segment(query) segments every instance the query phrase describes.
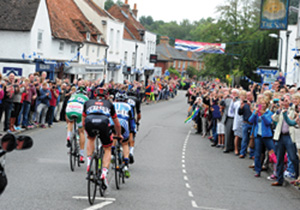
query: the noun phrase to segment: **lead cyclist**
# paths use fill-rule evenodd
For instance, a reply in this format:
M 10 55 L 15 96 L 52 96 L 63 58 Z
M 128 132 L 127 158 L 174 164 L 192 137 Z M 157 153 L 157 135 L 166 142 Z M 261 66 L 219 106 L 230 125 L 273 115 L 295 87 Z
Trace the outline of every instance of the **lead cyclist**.
M 67 131 L 67 147 L 71 147 L 70 139 L 74 125 L 74 123 L 77 123 L 78 127 L 80 142 L 80 162 L 83 163 L 85 162 L 84 155 L 85 138 L 83 125 L 82 122 L 82 116 L 84 105 L 85 102 L 89 100 L 89 99 L 86 95 L 86 89 L 83 85 L 79 84 L 82 86 L 79 86 L 76 92 L 72 95 L 67 104 L 66 111 Z M 71 116 L 75 116 L 77 117 L 76 122 L 74 122 L 75 120 L 71 118 L 73 117 Z

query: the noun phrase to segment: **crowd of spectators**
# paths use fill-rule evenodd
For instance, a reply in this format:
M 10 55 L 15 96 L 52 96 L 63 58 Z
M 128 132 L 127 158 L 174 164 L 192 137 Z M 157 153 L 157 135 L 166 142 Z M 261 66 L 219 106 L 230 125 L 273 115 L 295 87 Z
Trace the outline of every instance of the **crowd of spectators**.
M 247 156 L 255 162 L 248 168 L 253 168 L 255 177 L 260 177 L 263 170 L 271 170 L 273 173 L 267 178 L 273 181 L 271 186 L 282 186 L 284 182 L 284 177 L 290 179 L 291 183 L 300 186 L 299 167 L 300 137 L 298 128 L 300 124 L 299 114 L 300 112 L 300 88 L 297 89 L 295 85 L 286 86 L 284 78 L 281 74 L 279 78 L 275 83 L 258 85 L 254 83 L 250 84 L 248 88 L 237 87 L 233 88 L 224 83 L 208 82 L 194 82 L 187 91 L 186 95 L 189 106 L 188 112 L 188 116 L 192 115 L 197 133 L 204 137 L 208 136 L 212 143 L 211 146 L 217 148 L 222 148 L 223 153 L 228 153 L 233 152 L 238 158 L 243 159 Z
M 87 90 L 87 94 L 90 99 L 94 97 L 93 91 L 99 86 L 104 87 L 108 90 L 110 95 L 113 97 L 118 90 L 125 89 L 130 90 L 132 89 L 136 91 L 141 102 L 152 103 L 161 100 L 167 100 L 171 97 L 175 96 L 178 82 L 176 80 L 157 77 L 147 81 L 147 86 L 142 82 L 125 80 L 122 84 L 116 83 L 112 80 L 108 82 L 105 82 L 106 77 L 93 81 L 89 81 L 80 79 L 71 81 L 68 78 L 51 80 L 47 79 L 47 73 L 43 72 L 40 74 L 38 72 L 29 75 L 28 78 L 22 77 L 17 77 L 12 73 L 5 77 L 0 74 L 0 122 L 2 119 L 2 114 L 5 117 L 3 127 L 3 132 L 13 132 L 17 130 L 28 129 L 38 127 L 44 128 L 48 127 L 51 128 L 54 122 L 65 121 L 65 111 L 67 103 L 71 95 L 76 92 L 77 87 L 84 85 Z

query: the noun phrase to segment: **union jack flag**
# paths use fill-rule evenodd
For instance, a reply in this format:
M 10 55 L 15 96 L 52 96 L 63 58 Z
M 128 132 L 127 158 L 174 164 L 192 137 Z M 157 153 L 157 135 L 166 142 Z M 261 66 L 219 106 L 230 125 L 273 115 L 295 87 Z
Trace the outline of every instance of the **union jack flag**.
M 212 43 L 196 42 L 183 40 L 177 39 L 175 41 L 175 48 L 179 50 L 196 52 L 199 53 L 203 53 L 220 54 L 224 54 L 225 52 L 226 44 L 222 43 Z

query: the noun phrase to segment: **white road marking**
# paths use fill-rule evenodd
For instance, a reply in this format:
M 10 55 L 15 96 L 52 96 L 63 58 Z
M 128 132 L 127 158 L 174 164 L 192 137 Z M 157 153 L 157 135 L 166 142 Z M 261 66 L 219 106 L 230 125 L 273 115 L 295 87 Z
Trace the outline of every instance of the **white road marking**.
M 223 209 L 210 207 L 196 206 L 198 207 L 194 207 L 196 208 L 204 210 L 226 210 L 228 209 Z M 196 205 L 197 205 L 197 204 L 196 203 Z
M 182 160 L 182 163 L 185 163 L 185 160 Z
M 182 152 L 182 155 L 185 155 L 185 152 Z
M 182 167 L 185 168 L 185 164 L 182 164 Z
M 189 198 L 190 197 L 194 197 L 192 191 L 188 191 Z
M 188 181 L 188 177 L 186 176 L 184 176 L 184 180 L 187 181 Z
M 185 157 L 183 154 L 182 158 L 184 159 Z
M 183 173 L 187 173 L 185 169 L 182 170 Z
M 114 198 L 98 197 L 95 197 L 95 200 L 99 200 L 110 201 L 116 201 L 116 199 Z M 71 198 L 76 199 L 86 200 L 89 198 L 86 196 L 74 196 Z
M 114 203 L 111 201 L 107 201 L 100 203 L 92 206 L 85 209 L 83 210 L 97 210 L 103 208 L 105 206 Z
M 193 199 L 191 202 L 193 207 L 195 208 L 199 208 L 198 207 L 195 201 Z
M 189 190 L 191 188 L 189 184 L 187 183 L 186 182 L 186 186 Z

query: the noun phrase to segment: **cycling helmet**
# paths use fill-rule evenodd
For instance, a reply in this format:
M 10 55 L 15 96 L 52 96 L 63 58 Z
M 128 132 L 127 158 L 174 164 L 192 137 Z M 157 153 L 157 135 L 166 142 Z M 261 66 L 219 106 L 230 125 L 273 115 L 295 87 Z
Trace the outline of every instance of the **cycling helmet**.
M 108 96 L 108 91 L 104 88 L 98 87 L 100 88 L 97 88 L 94 92 L 94 96 L 97 97 L 103 97 L 107 98 Z
M 85 86 L 81 86 L 77 88 L 76 93 L 77 94 L 81 94 L 79 93 L 86 95 L 87 94 L 86 87 Z
M 117 92 L 115 96 L 116 101 L 120 101 L 123 102 L 127 101 L 128 97 L 125 91 L 124 92 L 122 91 L 118 92 Z
M 136 93 L 138 92 L 132 89 L 130 90 L 128 90 L 127 93 L 128 96 L 133 96 L 137 97 L 138 94 Z

